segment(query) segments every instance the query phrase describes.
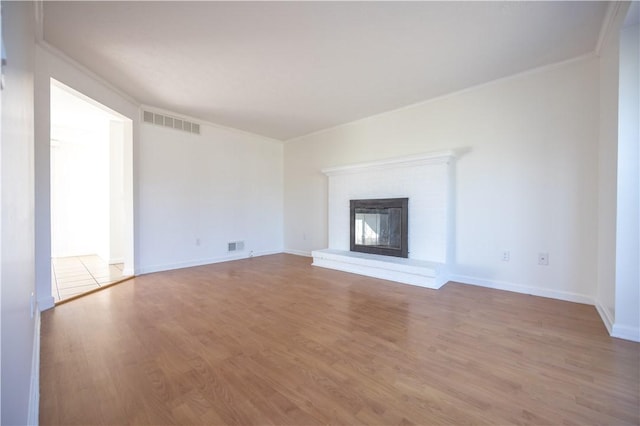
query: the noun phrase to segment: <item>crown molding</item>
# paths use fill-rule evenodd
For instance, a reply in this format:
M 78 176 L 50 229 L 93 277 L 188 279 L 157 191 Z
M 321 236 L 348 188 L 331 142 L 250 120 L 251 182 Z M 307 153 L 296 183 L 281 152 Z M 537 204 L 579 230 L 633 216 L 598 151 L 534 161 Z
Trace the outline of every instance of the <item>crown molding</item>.
M 88 68 L 78 62 L 44 40 L 42 39 L 37 40 L 37 45 L 49 54 L 64 62 L 64 63 L 89 77 L 102 85 L 137 107 L 140 107 L 141 103 L 136 99 L 127 93 L 112 84 Z
M 595 50 L 596 55 L 600 57 L 601 50 L 604 45 L 614 29 L 616 19 L 620 13 L 622 7 L 626 4 L 628 8 L 628 2 L 617 1 L 613 1 L 608 4 L 606 13 L 600 31 Z

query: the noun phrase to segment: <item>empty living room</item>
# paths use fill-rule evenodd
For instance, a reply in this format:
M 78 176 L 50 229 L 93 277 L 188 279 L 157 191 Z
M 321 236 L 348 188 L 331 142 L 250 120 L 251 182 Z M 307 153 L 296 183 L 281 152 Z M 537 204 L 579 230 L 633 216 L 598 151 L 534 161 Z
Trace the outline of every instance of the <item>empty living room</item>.
M 640 425 L 640 24 L 638 1 L 13 1 L 1 0 L 2 72 L 0 83 L 0 424 L 5 425 L 281 425 L 579 424 Z

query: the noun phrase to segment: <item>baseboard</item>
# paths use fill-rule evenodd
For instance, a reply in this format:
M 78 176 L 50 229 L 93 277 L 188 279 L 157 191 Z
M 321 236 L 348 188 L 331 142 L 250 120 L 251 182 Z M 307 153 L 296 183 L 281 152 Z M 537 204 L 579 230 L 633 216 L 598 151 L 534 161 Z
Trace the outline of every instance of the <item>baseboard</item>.
M 124 263 L 124 258 L 120 257 L 122 258 L 115 258 L 109 259 L 108 264 L 110 265 Z
M 251 252 L 246 250 L 236 255 L 219 257 L 180 262 L 169 264 L 156 265 L 142 266 L 137 269 L 137 275 L 147 274 L 152 273 L 185 268 L 231 261 L 245 259 L 252 257 L 256 257 L 275 254 L 282 253 L 282 250 L 253 252 L 253 256 L 251 256 Z
M 35 310 L 34 327 L 34 337 L 32 355 L 31 373 L 27 423 L 29 425 L 38 425 L 39 419 L 39 383 L 40 361 L 40 312 L 39 307 Z
M 500 281 L 487 280 L 480 278 L 454 274 L 449 275 L 449 280 L 465 284 L 472 285 L 532 295 L 556 299 L 583 304 L 594 305 L 594 301 L 592 297 L 581 294 L 535 287 Z
M 256 252 L 253 253 L 253 256 L 246 255 L 245 258 L 253 257 L 257 257 L 279 254 L 283 252 L 282 248 L 277 250 L 272 250 Z
M 636 327 L 632 327 L 624 325 L 617 324 L 613 323 L 612 330 L 609 334 L 613 337 L 628 340 L 636 342 L 640 342 L 640 329 Z
M 636 342 L 640 342 L 640 329 L 628 326 L 617 324 L 615 324 L 613 316 L 611 312 L 598 301 L 597 300 L 595 306 L 610 336 L 617 338 L 628 340 Z
M 598 301 L 596 300 L 595 306 L 597 311 L 601 318 L 607 330 L 610 335 L 612 334 L 613 324 L 613 318 L 609 310 Z
M 307 257 L 312 257 L 311 252 L 307 251 L 298 250 L 294 249 L 284 249 L 283 252 L 289 254 Z

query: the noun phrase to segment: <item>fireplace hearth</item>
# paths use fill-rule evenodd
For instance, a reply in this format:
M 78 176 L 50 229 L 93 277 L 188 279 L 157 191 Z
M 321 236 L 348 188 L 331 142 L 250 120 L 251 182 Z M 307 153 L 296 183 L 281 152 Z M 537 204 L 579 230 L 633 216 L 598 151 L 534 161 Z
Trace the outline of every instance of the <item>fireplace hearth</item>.
M 350 200 L 350 250 L 357 252 L 408 258 L 408 198 L 395 198 L 393 199 L 380 199 Z

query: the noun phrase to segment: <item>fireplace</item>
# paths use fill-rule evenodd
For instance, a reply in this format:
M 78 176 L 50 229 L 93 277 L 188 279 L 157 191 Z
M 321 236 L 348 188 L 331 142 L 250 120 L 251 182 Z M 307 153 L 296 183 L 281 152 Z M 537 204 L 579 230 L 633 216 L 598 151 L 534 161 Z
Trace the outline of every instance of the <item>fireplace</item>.
M 312 251 L 313 265 L 326 268 L 435 289 L 439 288 L 448 281 L 448 267 L 453 254 L 453 220 L 454 175 L 452 166 L 455 156 L 454 151 L 443 151 L 348 165 L 343 165 L 322 169 L 328 178 L 328 248 Z M 401 237 L 400 245 L 394 238 L 387 239 L 385 231 L 375 232 L 376 228 L 385 228 L 387 218 L 397 223 L 393 212 L 381 213 L 379 217 L 366 217 L 368 213 L 377 214 L 376 210 L 391 207 L 403 209 L 403 203 L 384 205 L 388 197 L 404 196 L 404 212 L 399 215 L 405 219 L 400 221 Z M 356 241 L 356 209 L 359 214 L 358 218 L 359 230 Z M 411 214 L 411 226 L 409 229 L 407 218 Z M 411 213 L 406 211 L 410 201 Z M 371 224 L 363 223 L 367 218 Z
M 408 258 L 408 198 L 396 198 L 394 199 L 382 199 L 350 200 L 350 251 Z

